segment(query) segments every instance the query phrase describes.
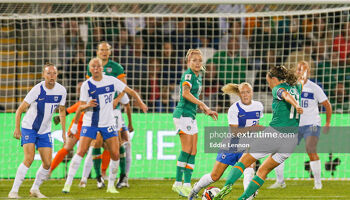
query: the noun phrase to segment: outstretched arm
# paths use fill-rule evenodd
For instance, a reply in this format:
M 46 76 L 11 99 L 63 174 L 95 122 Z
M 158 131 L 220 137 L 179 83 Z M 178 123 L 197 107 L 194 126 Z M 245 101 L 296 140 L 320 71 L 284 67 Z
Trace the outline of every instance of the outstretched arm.
M 146 113 L 148 109 L 148 108 L 144 103 L 137 93 L 137 92 L 127 86 L 126 86 L 124 90 L 126 93 L 130 95 L 134 98 L 135 98 L 139 106 L 144 113 Z
M 302 114 L 303 112 L 302 106 L 301 108 L 298 102 L 297 102 L 293 96 L 286 91 L 283 91 L 282 96 L 282 98 L 293 106 L 297 111 L 297 113 Z

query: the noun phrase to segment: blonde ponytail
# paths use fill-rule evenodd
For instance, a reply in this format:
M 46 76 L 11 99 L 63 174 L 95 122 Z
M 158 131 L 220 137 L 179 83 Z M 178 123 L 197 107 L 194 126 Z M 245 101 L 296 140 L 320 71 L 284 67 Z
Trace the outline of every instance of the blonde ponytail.
M 243 82 L 240 84 L 235 84 L 231 83 L 227 84 L 221 88 L 221 89 L 223 93 L 223 95 L 228 94 L 234 94 L 239 96 L 240 91 L 243 86 L 247 86 L 252 90 L 253 90 L 251 84 L 247 82 Z

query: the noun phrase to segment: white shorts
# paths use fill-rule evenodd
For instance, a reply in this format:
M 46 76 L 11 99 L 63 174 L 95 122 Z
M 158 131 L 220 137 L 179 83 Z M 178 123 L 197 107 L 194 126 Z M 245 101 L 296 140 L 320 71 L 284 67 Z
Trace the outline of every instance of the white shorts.
M 285 161 L 291 155 L 295 148 L 298 142 L 298 136 L 296 133 L 294 138 L 279 138 L 261 139 L 263 140 L 258 139 L 254 140 L 251 145 L 251 146 L 248 151 L 248 153 L 256 159 L 258 160 L 265 157 L 266 156 L 272 154 L 272 157 L 276 162 L 281 163 Z M 278 131 L 272 128 L 272 127 L 268 127 L 263 131 L 268 132 L 278 132 Z
M 124 127 L 125 127 L 125 123 L 120 109 L 114 109 L 113 111 L 116 122 L 116 127 L 118 131 Z
M 190 135 L 194 135 L 194 134 L 198 133 L 198 129 L 196 120 L 191 118 L 192 117 L 181 117 L 179 118 L 173 118 L 176 129 L 177 132 L 181 131 L 185 133 L 186 134 Z

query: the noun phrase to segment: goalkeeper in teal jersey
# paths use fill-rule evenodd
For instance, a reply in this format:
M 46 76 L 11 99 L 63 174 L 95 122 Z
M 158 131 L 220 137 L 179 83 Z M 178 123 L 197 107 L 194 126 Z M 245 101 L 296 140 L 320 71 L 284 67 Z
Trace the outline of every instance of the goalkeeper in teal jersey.
M 128 97 L 126 93 L 119 103 L 122 103 L 125 107 L 128 119 L 128 127 L 125 126 L 124 120 L 122 116 L 121 109 L 119 104 L 115 107 L 113 111 L 116 122 L 116 127 L 119 132 L 120 152 L 120 177 L 117 186 L 118 188 L 127 187 L 129 186 L 128 181 L 128 175 L 130 170 L 131 162 L 131 144 L 128 137 L 128 131 L 132 132 L 133 130 L 131 114 L 131 110 Z M 115 62 L 110 59 L 111 51 L 111 45 L 106 42 L 101 42 L 98 46 L 97 53 L 97 57 L 103 61 L 103 74 L 111 76 L 117 78 L 126 84 L 124 69 L 119 63 Z M 99 188 L 104 187 L 104 181 L 102 177 L 106 175 L 106 171 L 108 167 L 110 158 L 109 151 L 105 149 L 101 156 L 101 149 L 103 142 L 102 138 L 100 134 L 98 134 L 92 150 L 93 163 L 97 176 L 97 187 Z M 87 180 L 91 167 L 89 166 L 89 162 L 85 162 L 84 169 L 82 179 L 80 185 L 86 185 Z M 87 78 L 91 76 L 88 65 L 87 70 L 88 68 Z M 116 92 L 116 96 L 118 95 Z
M 263 158 L 267 155 L 270 155 L 262 164 L 259 168 L 255 176 L 249 184 L 248 187 L 238 199 L 243 200 L 251 199 L 251 197 L 263 184 L 269 172 L 271 171 L 290 156 L 297 144 L 297 133 L 292 136 L 294 137 L 286 138 L 281 137 L 256 140 L 250 145 L 249 152 L 243 154 L 243 155 L 231 170 L 227 180 L 223 189 L 215 196 L 214 200 L 222 199 L 232 190 L 232 186 L 242 174 L 246 167 L 248 167 L 257 160 Z M 272 107 L 273 115 L 272 120 L 269 127 L 265 127 L 264 133 L 274 133 L 281 134 L 280 131 L 286 129 L 296 131 L 298 130 L 299 122 L 299 114 L 303 114 L 303 110 L 299 104 L 302 89 L 302 85 L 298 81 L 296 74 L 292 70 L 288 70 L 283 66 L 276 67 L 272 67 L 266 77 L 268 84 L 272 91 L 273 99 Z
M 186 58 L 188 69 L 182 76 L 180 84 L 181 88 L 180 92 L 181 96 L 173 115 L 175 126 L 180 137 L 182 149 L 179 157 L 177 163 L 176 180 L 172 187 L 173 191 L 182 196 L 187 197 L 191 190 L 191 178 L 194 167 L 195 160 L 195 156 L 197 152 L 197 141 L 198 137 L 197 135 L 198 131 L 197 124 L 195 117 L 196 117 L 197 106 L 206 114 L 210 116 L 215 120 L 217 120 L 218 114 L 206 106 L 203 102 L 198 99 L 201 91 L 202 81 L 201 72 L 203 68 L 202 63 L 202 54 L 200 50 L 196 49 L 190 49 L 187 53 Z M 182 177 L 184 173 L 184 183 L 182 186 Z

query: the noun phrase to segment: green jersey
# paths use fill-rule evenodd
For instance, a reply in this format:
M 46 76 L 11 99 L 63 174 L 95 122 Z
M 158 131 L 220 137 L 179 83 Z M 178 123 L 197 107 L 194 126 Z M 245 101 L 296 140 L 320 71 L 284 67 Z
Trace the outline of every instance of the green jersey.
M 272 121 L 270 122 L 270 126 L 273 127 L 298 127 L 299 125 L 299 119 L 300 119 L 299 115 L 294 107 L 282 98 L 282 94 L 285 90 L 286 91 L 293 96 L 300 105 L 301 97 L 300 99 L 302 88 L 301 84 L 299 84 L 295 86 L 291 86 L 287 83 L 281 83 L 273 88 L 272 90 L 273 100 L 272 106 L 273 114 Z
M 196 76 L 194 72 L 189 68 L 186 72 L 182 75 L 180 85 L 180 94 L 182 94 L 183 86 L 186 85 L 190 86 L 190 92 L 194 97 L 198 99 L 201 91 L 202 83 L 202 76 L 200 75 Z M 174 119 L 175 118 L 186 117 L 190 117 L 193 119 L 195 119 L 197 109 L 197 105 L 191 102 L 186 99 L 181 95 L 180 96 L 180 100 L 177 105 L 173 114 Z
M 108 63 L 107 64 L 103 66 L 103 74 L 107 75 L 112 76 L 119 79 L 124 77 L 126 76 L 124 72 L 124 68 L 118 63 L 109 59 Z M 87 67 L 87 78 L 91 77 L 91 74 L 89 70 L 89 64 Z M 118 104 L 116 108 L 116 109 L 120 109 L 120 104 Z M 115 99 L 118 95 L 118 93 L 115 93 Z

